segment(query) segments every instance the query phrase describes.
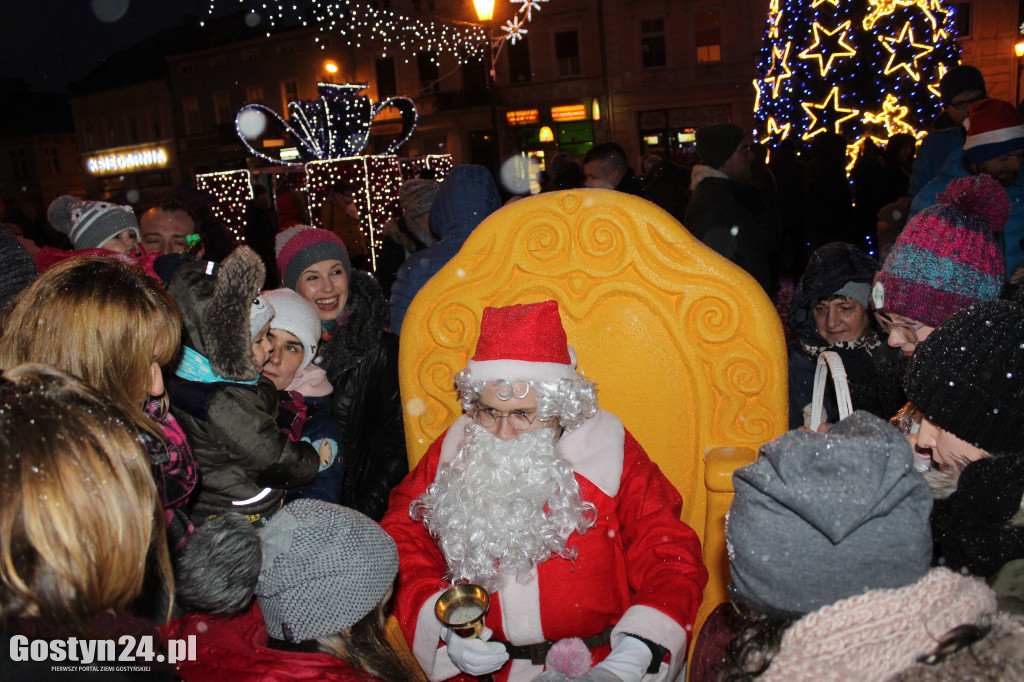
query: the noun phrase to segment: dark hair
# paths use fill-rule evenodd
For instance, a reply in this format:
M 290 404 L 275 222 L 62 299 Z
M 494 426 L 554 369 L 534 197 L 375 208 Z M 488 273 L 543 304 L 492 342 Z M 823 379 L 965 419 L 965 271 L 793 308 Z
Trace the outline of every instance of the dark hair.
M 717 682 L 727 682 L 752 680 L 763 674 L 769 667 L 778 650 L 784 633 L 797 619 L 771 616 L 754 611 L 740 604 L 733 603 L 734 608 L 726 611 L 726 625 L 735 635 L 726 647 L 724 661 L 716 676 Z
M 617 166 L 623 168 L 628 165 L 625 152 L 621 146 L 615 143 L 609 142 L 599 144 L 589 150 L 584 157 L 584 164 L 594 161 L 611 161 Z
M 390 609 L 390 600 L 381 603 L 348 629 L 347 634 L 341 633 L 326 637 L 294 643 L 272 637 L 268 637 L 268 647 L 280 650 L 307 653 L 324 653 L 338 658 L 384 682 L 404 682 L 420 678 L 417 665 L 392 647 L 386 636 L 386 622 Z
M 173 212 L 183 212 L 187 214 L 192 221 L 194 226 L 194 231 L 198 232 L 199 223 L 200 223 L 198 216 L 189 206 L 177 199 L 170 198 L 162 200 L 144 207 L 142 211 L 137 213 L 137 218 L 141 219 L 143 215 L 151 210 L 156 210 L 170 213 Z
M 951 655 L 964 648 L 969 647 L 987 636 L 991 630 L 991 625 L 964 624 L 956 627 L 946 633 L 932 653 L 921 657 L 916 662 L 927 665 L 937 665 L 943 662 Z

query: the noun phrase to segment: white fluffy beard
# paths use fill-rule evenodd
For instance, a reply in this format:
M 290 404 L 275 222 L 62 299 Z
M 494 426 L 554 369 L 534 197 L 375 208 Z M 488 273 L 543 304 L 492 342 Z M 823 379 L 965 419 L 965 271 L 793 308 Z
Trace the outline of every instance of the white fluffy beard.
M 411 518 L 422 521 L 448 561 L 448 579 L 454 583 L 467 581 L 494 592 L 512 578 L 525 579 L 533 567 L 555 555 L 569 559 L 574 557 L 566 542 L 574 530 L 583 533 L 597 520 L 594 504 L 582 500 L 572 468 L 555 450 L 553 429 L 545 427 L 503 441 L 476 424 L 470 424 L 461 450 L 450 464 L 441 468 L 434 482 L 423 495 L 410 505 Z

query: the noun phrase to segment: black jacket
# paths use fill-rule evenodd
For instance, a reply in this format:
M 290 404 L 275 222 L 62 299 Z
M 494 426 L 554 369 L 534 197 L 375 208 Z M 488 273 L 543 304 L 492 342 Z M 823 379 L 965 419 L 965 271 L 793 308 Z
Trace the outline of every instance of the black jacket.
M 349 298 L 346 308 L 348 314 L 322 347 L 317 362 L 324 369 L 333 388 L 332 415 L 343 431 L 346 463 L 343 503 L 379 521 L 386 512 L 389 492 L 408 472 L 401 398 L 398 380 L 398 336 L 386 330 L 388 322 L 388 306 L 375 280 L 365 273 L 353 271 L 349 283 Z

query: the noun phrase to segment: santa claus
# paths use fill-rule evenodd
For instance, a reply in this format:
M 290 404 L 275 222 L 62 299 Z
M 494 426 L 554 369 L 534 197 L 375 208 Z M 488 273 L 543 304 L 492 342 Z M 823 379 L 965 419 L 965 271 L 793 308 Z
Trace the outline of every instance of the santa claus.
M 475 356 L 454 379 L 465 413 L 434 443 L 412 473 L 394 490 L 382 526 L 396 541 L 401 562 L 394 611 L 417 659 L 430 681 L 495 672 L 498 679 L 529 680 L 543 673 L 547 651 L 562 638 L 581 638 L 597 663 L 592 679 L 673 680 L 682 673 L 687 641 L 707 579 L 697 535 L 680 520 L 681 497 L 617 417 L 598 408 L 596 386 L 578 373 L 554 300 L 542 303 L 485 309 Z M 481 585 L 491 594 L 484 636 L 463 640 L 444 628 L 434 615 L 435 602 L 447 587 L 466 582 Z

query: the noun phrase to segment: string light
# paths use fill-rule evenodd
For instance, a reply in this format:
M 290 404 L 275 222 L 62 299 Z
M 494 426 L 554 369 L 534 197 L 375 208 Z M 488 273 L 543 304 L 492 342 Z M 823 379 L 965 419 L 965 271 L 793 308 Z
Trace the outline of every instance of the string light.
M 883 146 L 887 137 L 903 131 L 921 139 L 942 107 L 937 85 L 945 72 L 959 61 L 953 21 L 956 9 L 946 0 L 770 0 L 754 89 L 754 107 L 758 141 L 772 146 L 787 138 L 806 141 L 825 131 L 841 133 L 849 143 L 848 152 L 854 159 L 868 138 Z
M 208 193 L 216 199 L 211 207 L 211 211 L 217 219 L 237 237 L 242 236 L 245 225 L 245 214 L 247 206 L 253 198 L 253 191 L 250 170 L 233 170 L 196 175 L 196 188 Z

